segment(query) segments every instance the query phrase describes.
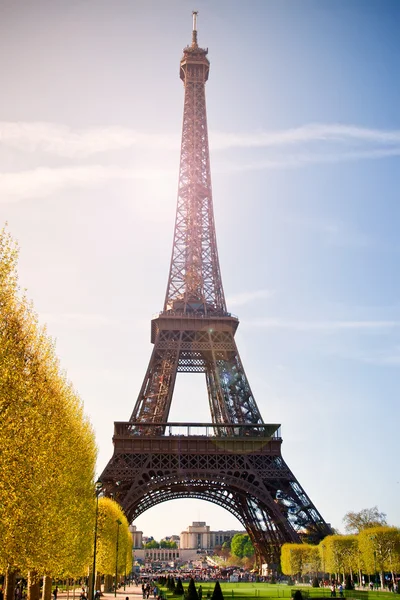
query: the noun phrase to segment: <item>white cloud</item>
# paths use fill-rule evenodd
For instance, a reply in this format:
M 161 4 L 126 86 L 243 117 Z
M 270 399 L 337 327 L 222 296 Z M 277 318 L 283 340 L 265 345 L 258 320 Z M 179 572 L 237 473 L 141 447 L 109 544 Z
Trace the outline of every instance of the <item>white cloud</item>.
M 9 203 L 28 198 L 45 197 L 67 187 L 91 187 L 101 185 L 109 181 L 117 179 L 122 180 L 130 180 L 141 179 L 152 180 L 171 175 L 176 173 L 166 170 L 158 169 L 129 169 L 117 167 L 106 167 L 99 165 L 90 165 L 88 166 L 58 167 L 56 168 L 44 167 L 23 171 L 0 173 L 0 203 Z
M 119 127 L 107 127 L 75 130 L 62 125 L 39 122 L 0 122 L 0 146 L 31 153 L 39 166 L 27 170 L 0 172 L 0 202 L 11 202 L 26 198 L 48 196 L 66 187 L 76 186 L 80 187 L 95 186 L 111 180 L 122 180 L 139 179 L 155 180 L 161 177 L 176 175 L 176 169 L 136 167 L 132 168 L 97 164 L 61 166 L 43 166 L 44 157 L 63 157 L 69 160 L 83 160 L 92 156 L 117 150 L 128 150 L 134 147 L 140 150 L 149 149 L 167 152 L 173 149 L 179 152 L 179 136 L 166 134 L 150 134 Z M 248 163 L 243 155 L 238 162 L 231 158 L 229 162 L 217 161 L 214 171 L 225 172 L 237 172 L 258 170 L 298 168 L 315 164 L 322 164 L 400 156 L 400 131 L 369 129 L 351 125 L 329 124 L 310 124 L 295 128 L 273 132 L 262 132 L 250 134 L 214 132 L 210 134 L 212 149 L 220 151 L 237 148 L 265 148 L 264 157 L 256 160 L 252 158 Z M 14 165 L 22 167 L 26 164 L 22 155 L 14 160 Z M 159 164 L 165 165 L 166 161 L 159 157 Z
M 163 149 L 179 148 L 179 135 L 159 135 L 136 132 L 127 128 L 115 127 L 96 128 L 75 130 L 64 125 L 42 122 L 0 122 L 0 143 L 26 152 L 35 152 L 39 151 L 69 158 L 86 158 L 92 155 L 104 152 L 130 148 L 135 146 L 149 148 L 157 147 Z
M 267 170 L 291 168 L 297 168 L 314 164 L 332 164 L 340 162 L 347 162 L 360 160 L 375 159 L 400 156 L 400 147 L 353 151 L 349 152 L 339 151 L 324 154 L 318 149 L 314 153 L 301 151 L 296 154 L 285 154 L 281 157 L 264 159 L 247 163 L 227 163 L 218 168 L 218 172 L 241 172 L 259 170 Z
M 387 130 L 371 129 L 360 127 L 354 125 L 332 124 L 317 124 L 309 124 L 295 128 L 272 132 L 260 132 L 252 134 L 246 134 L 226 133 L 218 132 L 210 133 L 211 142 L 214 149 L 222 149 L 238 147 L 258 147 L 281 146 L 292 144 L 301 144 L 319 141 L 350 142 L 385 144 L 400 144 L 400 130 Z
M 227 297 L 227 303 L 228 307 L 235 306 L 241 306 L 249 303 L 259 299 L 266 299 L 270 298 L 275 294 L 275 290 L 254 290 L 256 291 L 251 291 L 234 294 Z
M 110 127 L 83 129 L 73 129 L 64 125 L 42 122 L 0 122 L 0 143 L 23 151 L 34 152 L 40 151 L 69 158 L 85 158 L 99 153 L 136 147 L 141 148 L 157 148 L 167 150 L 179 149 L 179 134 L 152 134 L 121 127 Z M 315 124 L 311 123 L 295 128 L 270 132 L 238 133 L 210 132 L 210 144 L 213 150 L 224 150 L 234 148 L 263 148 L 294 145 L 303 145 L 316 142 L 359 145 L 365 146 L 367 144 L 378 146 L 387 145 L 400 147 L 400 130 L 389 130 L 371 129 L 347 124 Z

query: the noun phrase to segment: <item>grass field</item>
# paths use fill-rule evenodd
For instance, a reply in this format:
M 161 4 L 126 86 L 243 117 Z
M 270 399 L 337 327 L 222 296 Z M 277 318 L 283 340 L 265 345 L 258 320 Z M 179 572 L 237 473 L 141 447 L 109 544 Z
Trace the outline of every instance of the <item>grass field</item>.
M 331 593 L 329 588 L 313 588 L 309 586 L 291 586 L 279 584 L 259 583 L 249 583 L 245 582 L 235 583 L 230 583 L 220 582 L 221 587 L 225 600 L 235 599 L 238 600 L 255 600 L 259 598 L 291 598 L 293 589 L 299 589 L 304 593 L 304 597 L 315 598 L 330 598 Z M 353 600 L 394 600 L 400 596 L 389 592 L 380 592 L 360 591 L 355 590 L 344 592 L 344 596 Z M 207 600 L 208 593 L 211 597 L 214 587 L 214 582 L 196 582 L 196 588 L 202 585 L 202 599 Z M 179 598 L 173 595 L 166 588 L 162 588 L 168 598 Z M 184 589 L 188 584 L 184 583 Z M 338 592 L 336 598 L 339 599 Z

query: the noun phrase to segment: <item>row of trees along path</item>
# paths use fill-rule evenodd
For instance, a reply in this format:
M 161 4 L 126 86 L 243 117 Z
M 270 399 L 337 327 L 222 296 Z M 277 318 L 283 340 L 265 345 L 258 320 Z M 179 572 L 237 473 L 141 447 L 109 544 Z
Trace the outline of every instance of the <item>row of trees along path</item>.
M 19 287 L 17 272 L 18 249 L 7 231 L 3 229 L 0 233 L 0 469 L 0 572 L 5 574 L 5 600 L 13 600 L 16 576 L 28 579 L 28 600 L 36 600 L 39 596 L 39 584 L 43 577 L 43 600 L 50 600 L 52 577 L 75 578 L 87 573 L 93 561 L 93 535 L 95 515 L 94 473 L 97 450 L 93 430 L 83 411 L 82 403 L 60 366 L 55 353 L 54 344 L 38 321 L 32 305 Z M 98 564 L 100 573 L 111 575 L 115 570 L 116 519 L 120 519 L 120 570 L 131 567 L 131 540 L 127 521 L 118 505 L 111 500 L 100 499 L 99 508 Z
M 364 574 L 375 577 L 375 573 L 379 574 L 380 587 L 384 588 L 385 578 L 385 573 L 391 573 L 391 581 L 395 583 L 395 574 L 400 572 L 400 528 L 387 526 L 385 514 L 378 511 L 377 506 L 371 509 L 364 509 L 358 513 L 350 512 L 345 515 L 344 519 L 346 530 L 355 532 L 349 535 L 332 535 L 325 538 L 316 546 L 305 544 L 286 544 L 282 546 L 281 555 L 281 567 L 284 574 L 300 578 L 305 575 L 316 576 L 323 573 L 333 574 L 338 581 L 340 575 L 345 582 L 347 575 L 349 581 L 356 581 L 361 584 Z

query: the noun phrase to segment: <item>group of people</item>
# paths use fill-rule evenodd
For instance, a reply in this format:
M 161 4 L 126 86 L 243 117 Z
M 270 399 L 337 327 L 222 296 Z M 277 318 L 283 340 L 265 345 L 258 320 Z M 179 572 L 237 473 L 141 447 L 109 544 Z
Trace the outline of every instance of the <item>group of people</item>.
M 342 583 L 340 582 L 337 586 L 335 582 L 332 582 L 330 587 L 331 591 L 331 597 L 336 597 L 338 590 L 339 596 L 340 597 L 344 597 L 344 588 Z
M 142 582 L 141 586 L 142 592 L 142 596 L 143 600 L 147 600 L 151 597 L 149 596 L 152 595 L 154 599 L 161 600 L 162 600 L 162 597 L 156 584 L 151 580 L 151 581 L 146 582 Z

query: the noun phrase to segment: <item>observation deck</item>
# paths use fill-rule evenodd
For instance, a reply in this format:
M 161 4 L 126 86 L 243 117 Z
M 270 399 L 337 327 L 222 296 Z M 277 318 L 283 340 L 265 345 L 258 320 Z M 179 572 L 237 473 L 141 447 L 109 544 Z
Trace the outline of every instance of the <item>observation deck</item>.
M 197 454 L 252 453 L 274 455 L 279 456 L 282 441 L 280 428 L 280 424 L 229 424 L 169 422 L 161 423 L 126 422 L 115 422 L 113 441 L 116 453 L 132 452 L 143 453 L 147 452 L 152 453 L 156 452 L 178 454 L 193 453 Z

